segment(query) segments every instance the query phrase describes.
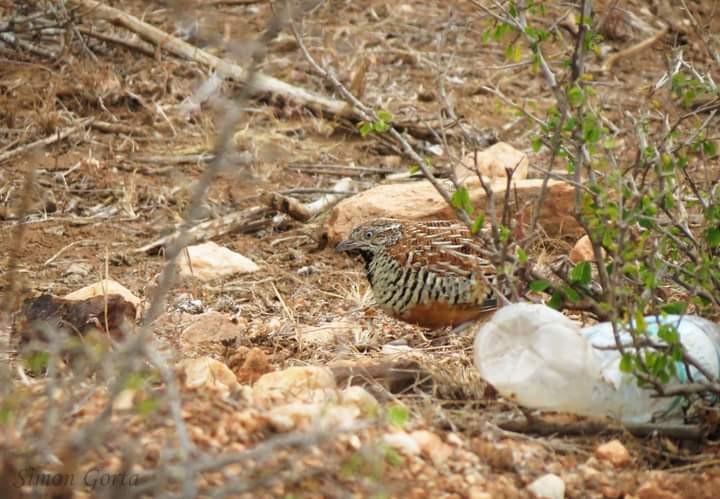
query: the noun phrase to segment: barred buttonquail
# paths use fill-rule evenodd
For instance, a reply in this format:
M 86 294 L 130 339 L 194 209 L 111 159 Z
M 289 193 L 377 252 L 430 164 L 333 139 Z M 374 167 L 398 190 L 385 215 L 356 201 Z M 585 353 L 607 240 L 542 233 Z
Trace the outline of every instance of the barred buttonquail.
M 479 255 L 478 248 L 469 231 L 464 225 L 448 221 L 405 221 L 390 219 L 379 219 L 356 226 L 348 238 L 337 245 L 336 250 L 361 255 L 364 259 L 368 278 L 378 305 L 396 318 L 430 328 L 453 326 L 479 318 L 498 306 L 489 283 L 495 280 L 494 270 L 490 263 Z

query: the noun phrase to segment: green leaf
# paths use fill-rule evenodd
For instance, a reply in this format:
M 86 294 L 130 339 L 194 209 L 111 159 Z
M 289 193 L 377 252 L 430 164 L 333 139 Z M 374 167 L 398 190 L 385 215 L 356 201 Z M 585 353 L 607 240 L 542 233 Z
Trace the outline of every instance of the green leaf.
M 408 171 L 410 175 L 414 175 L 420 172 L 421 170 L 419 165 L 418 164 L 414 164 L 409 166 Z
M 583 137 L 586 142 L 595 143 L 600 139 L 602 130 L 598 122 L 597 117 L 591 114 L 589 114 L 583 118 L 582 127 Z
M 675 344 L 679 343 L 679 334 L 676 327 L 668 324 L 664 324 L 659 327 L 658 332 L 658 337 L 662 340 L 669 344 Z
M 474 209 L 471 203 L 470 198 L 469 192 L 466 187 L 462 186 L 458 190 L 453 193 L 451 197 L 451 202 L 454 208 L 459 209 L 463 209 L 471 215 Z
M 632 355 L 626 353 L 622 355 L 622 357 L 619 366 L 620 371 L 624 373 L 630 373 L 633 371 L 634 361 L 635 360 Z
M 143 376 L 139 373 L 131 373 L 128 377 L 123 385 L 125 389 L 137 390 L 141 388 L 144 384 L 145 380 Z
M 543 144 L 542 142 L 542 138 L 538 136 L 537 136 L 532 139 L 531 144 L 532 149 L 535 153 L 539 152 Z
M 580 300 L 580 296 L 578 292 L 572 288 L 567 286 L 566 286 L 562 288 L 562 291 L 566 296 L 571 303 L 576 303 Z
M 607 137 L 603 142 L 603 148 L 610 150 L 617 148 L 618 146 L 617 142 L 611 137 Z
M 504 243 L 505 242 L 509 239 L 511 232 L 509 228 L 504 226 L 500 226 L 499 229 L 499 237 L 500 241 Z
M 377 116 L 379 121 L 383 121 L 388 123 L 392 122 L 393 118 L 394 118 L 393 114 L 387 111 L 382 110 L 377 112 Z
M 150 398 L 146 399 L 142 400 L 135 404 L 135 409 L 138 414 L 143 415 L 147 415 L 152 412 L 156 410 L 158 406 L 157 400 Z
M 409 420 L 410 414 L 408 409 L 403 405 L 398 404 L 394 404 L 388 408 L 387 412 L 386 417 L 387 422 L 393 426 L 403 429 L 407 424 Z
M 340 470 L 341 476 L 350 477 L 354 476 L 360 473 L 365 463 L 365 458 L 359 453 L 355 453 L 345 460 L 341 466 Z
M 488 29 L 483 31 L 481 36 L 481 40 L 483 44 L 488 44 L 490 40 L 491 34 L 490 30 Z
M 371 123 L 367 122 L 362 122 L 358 124 L 359 131 L 362 137 L 366 137 L 367 135 L 373 131 L 373 126 Z
M 395 449 L 391 447 L 387 447 L 385 450 L 385 459 L 388 464 L 392 466 L 398 467 L 405 464 L 405 460 L 401 454 Z
M 672 302 L 667 304 L 666 304 L 661 307 L 661 311 L 664 313 L 669 314 L 679 315 L 684 313 L 686 309 L 686 304 L 681 302 Z
M 8 424 L 10 421 L 12 414 L 12 412 L 8 404 L 0 408 L 0 426 L 4 426 Z
M 703 150 L 706 155 L 710 157 L 713 157 L 717 155 L 717 143 L 714 141 L 710 140 L 707 140 L 703 141 Z
M 590 284 L 592 277 L 592 268 L 590 262 L 582 261 L 577 264 L 571 271 L 569 276 L 572 282 L 577 284 L 586 285 Z
M 506 58 L 511 61 L 515 63 L 520 62 L 522 56 L 522 52 L 521 47 L 517 44 L 513 44 L 508 46 L 505 52 Z
M 26 364 L 31 371 L 32 371 L 34 375 L 40 375 L 44 371 L 48 364 L 49 360 L 49 353 L 42 351 L 36 351 L 26 358 Z
M 585 100 L 585 96 L 583 91 L 579 86 L 574 86 L 567 92 L 568 99 L 572 107 L 577 107 L 583 104 Z
M 707 234 L 707 240 L 709 247 L 714 248 L 720 246 L 720 228 L 716 227 L 708 229 Z
M 472 234 L 476 234 L 481 230 L 484 225 L 485 221 L 485 216 L 483 215 L 478 215 L 480 216 L 476 217 L 472 224 L 471 228 L 471 232 Z
M 518 263 L 523 264 L 525 264 L 528 260 L 528 256 L 525 251 L 521 248 L 517 247 L 517 255 Z
M 682 361 L 684 356 L 683 353 L 683 349 L 681 345 L 680 344 L 676 344 L 671 347 L 670 354 L 671 358 L 674 362 L 678 362 Z
M 635 319 L 634 330 L 638 332 L 643 333 L 647 331 L 647 324 L 642 310 L 635 311 Z
M 373 129 L 378 133 L 382 133 L 388 130 L 389 129 L 389 125 L 387 122 L 383 121 L 378 121 L 373 124 Z
M 549 281 L 545 280 L 534 280 L 529 284 L 529 288 L 531 291 L 538 292 L 542 292 L 551 287 L 551 283 Z
M 494 41 L 498 41 L 503 35 L 511 30 L 511 26 L 509 24 L 505 23 L 501 23 L 497 25 L 493 34 Z
M 561 293 L 559 292 L 555 292 L 551 297 L 547 304 L 550 307 L 557 310 L 560 310 L 563 304 L 563 298 Z

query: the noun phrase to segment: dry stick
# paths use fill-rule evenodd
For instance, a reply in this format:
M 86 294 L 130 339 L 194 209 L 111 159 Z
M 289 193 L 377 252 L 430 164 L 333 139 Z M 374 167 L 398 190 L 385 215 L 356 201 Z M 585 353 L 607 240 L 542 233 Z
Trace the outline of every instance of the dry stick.
M 60 130 L 56 133 L 50 136 L 5 152 L 0 155 L 0 163 L 17 156 L 35 149 L 53 144 L 64 139 L 93 122 L 93 118 L 88 118 L 83 120 L 70 127 Z
M 203 153 L 199 154 L 175 155 L 163 156 L 165 155 L 132 156 L 128 159 L 135 162 L 157 164 L 165 164 L 170 165 L 190 163 L 192 164 L 205 163 L 210 161 L 215 157 L 210 153 Z
M 312 215 L 303 204 L 295 198 L 275 192 L 262 192 L 260 196 L 260 200 L 272 209 L 286 214 L 298 221 L 305 222 L 309 220 L 312 216 Z
M 601 69 L 602 73 L 609 73 L 617 62 L 622 59 L 636 56 L 641 52 L 650 48 L 663 38 L 668 32 L 668 26 L 665 26 L 654 35 L 634 45 L 609 56 L 606 60 Z
M 543 436 L 556 435 L 596 435 L 604 433 L 617 433 L 626 431 L 635 436 L 642 437 L 657 435 L 685 440 L 700 441 L 704 439 L 706 431 L 699 426 L 679 425 L 644 424 L 614 424 L 609 422 L 591 421 L 576 423 L 563 422 L 557 423 L 536 418 L 530 423 L 524 417 L 497 424 L 501 429 L 519 433 L 531 433 Z
M 119 123 L 113 123 L 96 120 L 89 124 L 89 126 L 94 129 L 104 133 L 123 134 L 137 136 L 143 136 L 148 135 L 140 127 L 126 125 Z
M 278 225 L 282 224 L 283 220 L 274 220 L 267 217 L 275 210 L 285 212 L 279 207 L 255 207 L 227 215 L 216 220 L 212 220 L 198 224 L 188 230 L 188 245 L 216 238 L 222 235 L 238 232 L 250 232 L 272 224 Z M 304 204 L 300 210 L 309 214 L 308 220 L 331 207 L 348 194 L 352 186 L 352 179 L 344 178 L 337 182 L 331 190 L 317 200 Z M 130 253 L 139 253 L 148 252 L 167 245 L 177 236 L 177 231 L 175 233 L 165 236 L 132 251 Z M 276 195 L 286 197 L 281 194 Z
M 334 205 L 345 197 L 345 192 L 349 191 L 353 183 L 352 179 L 346 177 L 339 180 L 335 185 L 330 193 L 326 193 L 318 199 L 309 203 L 303 204 L 293 198 L 277 193 L 265 193 L 261 195 L 261 199 L 273 209 L 278 211 L 304 223 Z M 282 226 L 287 220 L 284 214 L 278 217 L 274 217 L 272 221 L 275 226 Z
M 198 224 L 188 230 L 188 244 L 195 244 L 199 242 L 216 238 L 220 236 L 238 232 L 250 232 L 272 224 L 273 220 L 267 217 L 273 210 L 266 207 L 254 207 L 239 212 L 228 214 L 216 220 L 212 220 Z M 311 215 L 308 219 L 322 212 L 346 196 L 352 185 L 352 180 L 345 178 L 339 181 L 328 194 L 310 203 L 304 204 L 302 210 L 306 210 Z M 139 253 L 148 252 L 167 245 L 177 236 L 176 232 L 160 238 L 130 252 Z M 284 211 L 275 206 L 278 211 Z
M 186 239 L 188 244 L 195 244 L 204 240 L 209 240 L 224 235 L 242 231 L 247 231 L 256 230 L 271 223 L 265 217 L 272 212 L 266 207 L 254 207 L 239 212 L 228 214 L 216 220 L 212 220 L 197 224 L 187 230 Z M 176 232 L 162 237 L 137 249 L 131 251 L 131 253 L 141 253 L 148 252 L 165 246 L 179 235 Z
M 194 61 L 216 70 L 225 76 L 244 83 L 248 78 L 248 71 L 240 66 L 226 61 L 150 25 L 131 15 L 114 8 L 93 0 L 70 0 L 71 3 L 87 8 L 94 16 L 123 27 L 137 34 L 140 38 L 169 52 L 179 57 Z M 284 96 L 294 101 L 319 111 L 342 116 L 353 115 L 345 102 L 329 98 L 289 84 L 280 80 L 257 72 L 254 77 L 252 94 L 270 93 Z
M 224 6 L 245 5 L 249 5 L 261 3 L 264 3 L 269 0 L 211 0 L 203 4 L 205 6 Z
M 128 49 L 137 51 L 153 58 L 156 56 L 155 51 L 146 46 L 129 39 L 121 38 L 117 37 L 90 29 L 79 26 L 78 31 L 88 36 L 110 43 L 116 44 L 124 47 Z
M 287 169 L 315 173 L 347 176 L 352 175 L 360 176 L 364 174 L 380 174 L 387 175 L 397 173 L 405 173 L 402 170 L 363 166 L 345 165 L 327 165 L 293 164 L 284 166 Z
M 56 59 L 57 55 L 56 53 L 28 42 L 17 37 L 12 33 L 5 32 L 0 34 L 0 41 L 17 48 L 23 49 L 45 58 L 50 59 Z

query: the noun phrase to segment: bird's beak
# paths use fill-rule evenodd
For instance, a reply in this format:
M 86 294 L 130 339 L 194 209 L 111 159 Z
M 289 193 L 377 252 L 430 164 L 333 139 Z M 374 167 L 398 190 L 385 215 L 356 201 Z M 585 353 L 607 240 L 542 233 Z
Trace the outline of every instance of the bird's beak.
M 336 246 L 335 250 L 338 252 L 350 252 L 358 250 L 362 247 L 362 243 L 355 240 L 347 239 L 342 241 Z

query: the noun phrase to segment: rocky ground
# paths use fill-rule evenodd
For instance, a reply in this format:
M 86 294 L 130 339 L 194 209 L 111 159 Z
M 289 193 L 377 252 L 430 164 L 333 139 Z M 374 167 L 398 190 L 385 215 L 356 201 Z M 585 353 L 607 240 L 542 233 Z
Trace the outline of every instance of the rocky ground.
M 165 311 L 151 324 L 138 363 L 108 352 L 106 359 L 141 373 L 113 391 L 99 370 L 81 375 L 68 363 L 37 377 L 22 368 L 15 337 L 3 362 L 0 413 L 0 489 L 5 497 L 21 497 L 33 488 L 54 497 L 131 496 L 167 490 L 177 494 L 258 497 L 589 497 L 658 499 L 716 497 L 720 488 L 720 441 L 690 442 L 657 435 L 643 438 L 609 431 L 589 436 L 524 434 L 503 429 L 504 420 L 523 417 L 513 402 L 502 399 L 480 379 L 472 364 L 472 330 L 458 335 L 429 331 L 396 321 L 376 309 L 360 262 L 334 252 L 333 245 L 357 221 L 375 215 L 448 216 L 451 212 L 435 194 L 410 178 L 411 160 L 384 138 L 362 137 L 341 115 L 321 114 L 286 97 L 264 93 L 243 103 L 244 115 L 234 131 L 228 163 L 202 200 L 198 215 L 221 229 L 200 236 L 248 260 L 224 254 L 205 268 L 196 253 L 182 253 L 180 279 L 169 289 Z M 107 278 L 120 283 L 137 306 L 139 322 L 147 312 L 165 262 L 163 244 L 151 244 L 175 230 L 192 199 L 192 188 L 208 165 L 231 100 L 242 91 L 231 79 L 202 95 L 214 83 L 206 64 L 174 56 L 171 50 L 146 43 L 118 23 L 105 22 L 83 1 L 67 1 L 68 12 L 6 0 L 0 3 L 0 20 L 50 12 L 74 26 L 64 45 L 50 28 L 41 34 L 5 26 L 28 44 L 0 40 L 0 258 L 6 309 L 15 312 L 23 299 L 47 292 L 60 297 Z M 456 114 L 480 139 L 483 150 L 498 139 L 509 146 L 486 156 L 488 168 L 527 155 L 527 178 L 517 192 L 533 197 L 547 153 L 531 151 L 537 126 L 507 102 L 539 114 L 554 102 L 528 51 L 508 62 L 505 39 L 483 42 L 483 31 L 493 22 L 475 2 L 363 1 L 319 3 L 303 21 L 304 43 L 320 64 L 334 68 L 338 78 L 372 108 L 387 110 L 410 131 L 406 137 L 432 157 L 440 177 L 471 151 L 453 127 L 445 146 L 425 130 L 438 126 L 449 98 Z M 686 59 L 704 65 L 710 57 L 678 2 L 629 2 L 607 18 L 602 48 L 612 55 L 654 36 L 667 21 L 671 27 L 651 46 L 604 69 L 608 56 L 601 52 L 589 56 L 589 81 L 607 95 L 604 109 L 618 127 L 630 127 L 624 115 L 661 104 L 664 96 L 651 92 L 675 46 L 683 40 Z M 111 6 L 245 67 L 249 48 L 272 16 L 272 4 L 263 1 L 151 2 L 121 0 Z M 289 28 L 272 41 L 258 70 L 297 87 L 341 98 L 308 64 Z M 567 195 L 559 185 L 541 215 L 546 234 L 531 255 L 540 260 L 568 254 L 580 234 L 567 218 Z M 282 193 L 319 212 L 301 222 L 268 205 L 268 193 Z M 560 27 L 545 51 L 558 67 L 573 49 L 571 29 Z M 552 3 L 540 18 L 548 27 L 563 23 L 570 4 Z M 39 471 L 76 477 L 74 485 L 29 483 Z M 133 479 L 117 486 L 84 481 L 94 468 L 115 479 L 123 473 Z M 718 26 L 714 2 L 690 2 L 695 15 Z M 175 395 L 162 367 L 178 377 Z M 601 15 L 612 13 L 610 1 L 596 4 Z M 47 142 L 31 150 L 17 148 L 44 138 Z M 152 352 L 163 354 L 167 361 L 152 363 Z M 345 200 L 329 208 L 327 196 Z M 4 323 L 5 341 L 12 327 Z

